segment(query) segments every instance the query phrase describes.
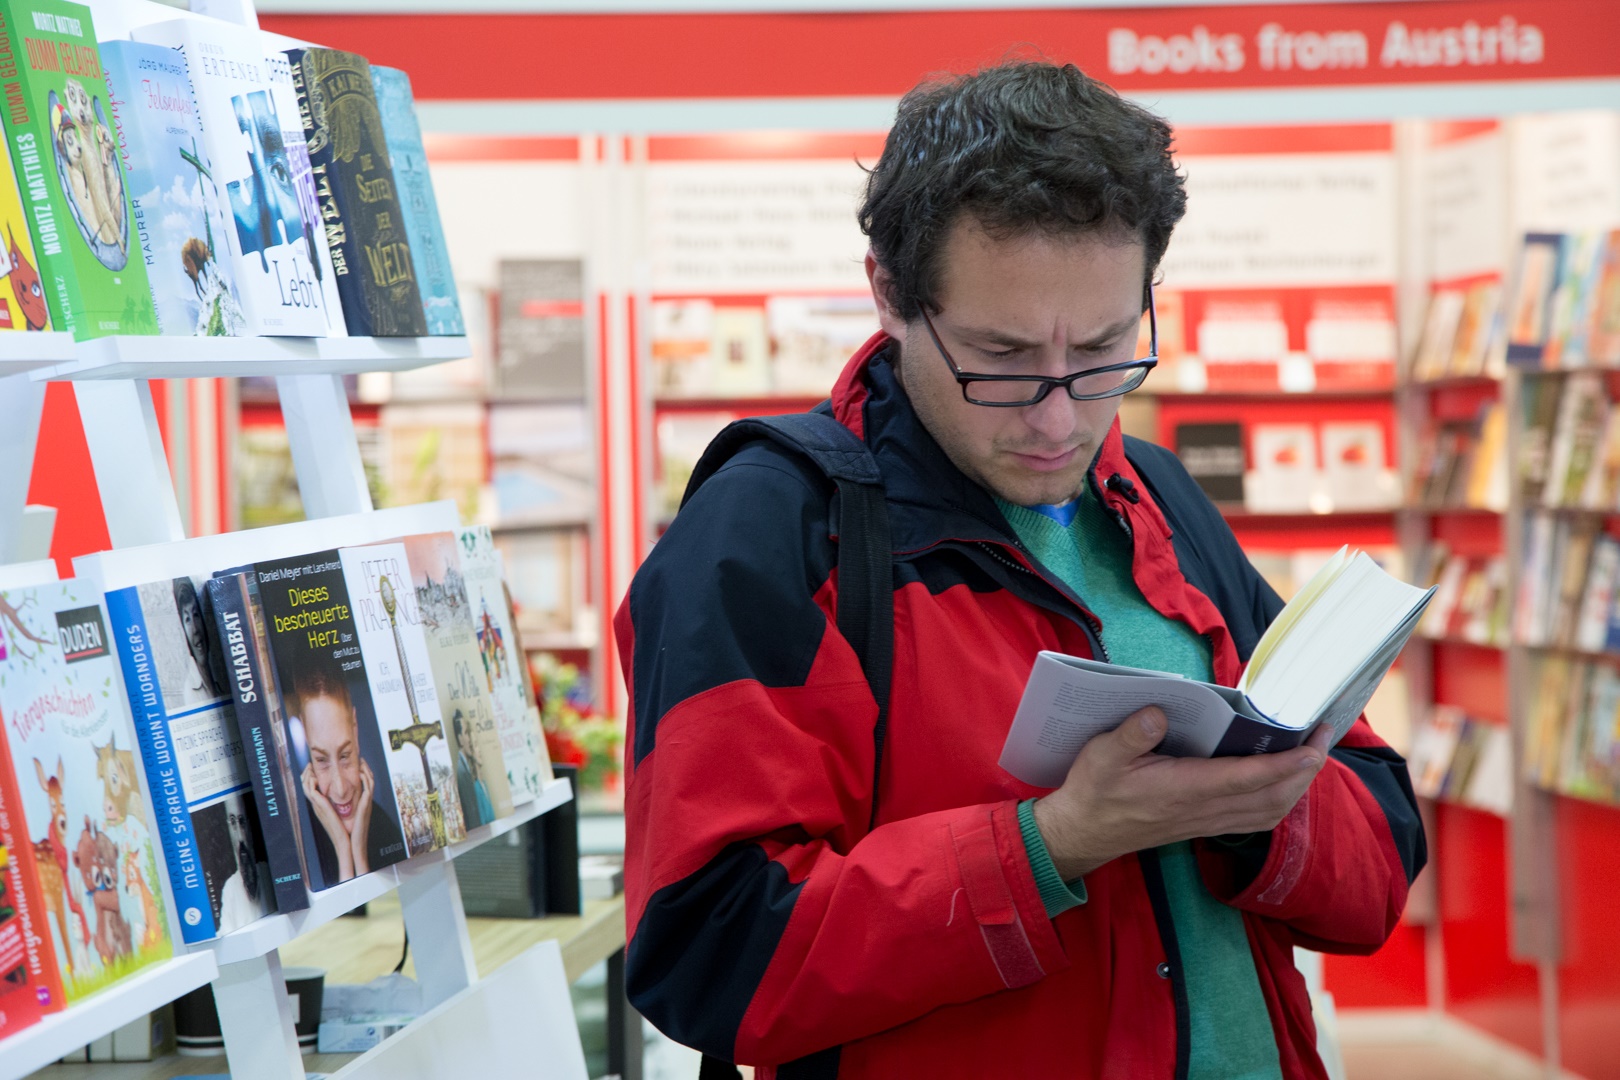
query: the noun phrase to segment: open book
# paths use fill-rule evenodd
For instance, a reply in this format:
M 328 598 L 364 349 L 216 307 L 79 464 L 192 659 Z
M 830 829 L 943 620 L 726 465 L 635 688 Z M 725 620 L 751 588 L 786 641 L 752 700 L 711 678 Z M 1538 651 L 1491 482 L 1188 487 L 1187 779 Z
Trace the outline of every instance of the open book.
M 1261 638 L 1236 689 L 1162 672 L 1125 667 L 1044 651 L 1037 656 L 999 762 L 1019 780 L 1041 788 L 1061 785 L 1076 755 L 1093 736 L 1114 729 L 1131 714 L 1152 704 L 1163 708 L 1169 723 L 1159 754 L 1206 757 L 1275 752 L 1300 746 L 1321 723 L 1331 727 L 1335 743 L 1349 730 L 1411 635 L 1434 590 L 1422 590 L 1391 577 L 1364 553 L 1341 549 L 1289 602 Z

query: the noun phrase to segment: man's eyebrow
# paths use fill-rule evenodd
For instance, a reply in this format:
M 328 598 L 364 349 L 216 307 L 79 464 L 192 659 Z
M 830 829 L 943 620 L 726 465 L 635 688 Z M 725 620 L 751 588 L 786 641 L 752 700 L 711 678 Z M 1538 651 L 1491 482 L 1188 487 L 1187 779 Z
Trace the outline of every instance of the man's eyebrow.
M 965 339 L 975 342 L 995 345 L 1007 348 L 1034 349 L 1047 343 L 1043 340 L 1033 340 L 996 328 L 965 327 L 958 330 L 958 334 Z M 1122 319 L 1107 327 L 1087 340 L 1071 344 L 1068 348 L 1084 348 L 1108 342 L 1137 327 L 1140 323 L 1142 316 L 1138 315 Z

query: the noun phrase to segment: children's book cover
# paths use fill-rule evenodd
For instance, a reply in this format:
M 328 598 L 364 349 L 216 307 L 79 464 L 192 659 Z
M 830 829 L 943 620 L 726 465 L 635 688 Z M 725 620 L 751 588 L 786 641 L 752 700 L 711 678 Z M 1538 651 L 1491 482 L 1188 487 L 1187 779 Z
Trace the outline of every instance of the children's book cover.
M 488 526 L 470 526 L 457 531 L 463 576 L 480 659 L 479 671 L 493 704 L 513 804 L 522 804 L 538 797 L 543 781 L 538 733 L 530 722 L 521 669 L 523 663 L 506 603 L 500 556 Z
M 328 336 L 343 337 L 348 335 L 331 252 L 321 220 L 315 180 L 298 108 L 298 101 L 289 61 L 283 52 L 267 51 L 265 63 L 277 116 L 282 126 L 282 135 L 314 257 L 314 266 L 321 291 Z
M 404 859 L 408 854 L 362 653 L 357 625 L 337 550 L 327 551 L 255 565 L 286 728 L 292 768 L 302 800 L 298 813 L 307 858 L 306 869 L 309 888 L 315 892 Z
M 51 998 L 44 969 L 45 957 L 50 948 L 47 930 L 37 922 L 44 915 L 31 858 L 27 860 L 26 874 L 24 853 L 29 847 L 14 770 L 7 750 L 3 720 L 0 716 L 0 1040 L 40 1020 Z
M 465 828 L 448 735 L 444 726 L 427 640 L 404 546 L 398 542 L 342 549 L 340 555 L 361 650 L 409 854 L 413 856 L 465 839 Z
M 309 907 L 305 868 L 306 858 L 298 817 L 298 805 L 285 723 L 255 574 L 250 571 L 223 571 L 208 582 L 208 589 L 247 764 L 277 910 L 285 913 Z
M 240 336 L 247 333 L 247 323 L 228 262 L 221 257 L 229 226 L 221 211 L 223 201 L 203 139 L 194 96 L 184 57 L 165 46 L 129 41 L 107 41 L 100 46 L 116 141 L 130 186 L 136 244 L 143 256 L 162 334 L 204 336 Z
M 0 710 L 28 833 L 25 846 L 39 884 L 42 908 L 36 924 L 49 930 L 53 979 L 44 985 L 52 1001 L 72 1003 L 173 954 L 161 875 L 164 871 L 135 757 L 135 732 L 118 683 L 117 663 L 107 616 L 96 591 L 82 582 L 68 581 L 0 592 Z
M 273 893 L 244 753 L 205 581 L 181 576 L 108 592 L 106 602 L 150 790 L 164 828 L 160 834 L 185 942 L 205 941 L 243 927 L 273 911 Z
M 455 782 L 468 829 L 510 814 L 513 806 L 497 729 L 492 697 L 482 678 L 480 655 L 455 534 L 443 532 L 405 537 L 399 542 L 405 549 L 432 666 L 433 681 L 440 694 L 440 710 L 453 744 Z
M 430 174 L 409 78 L 402 70 L 372 64 L 372 80 L 405 225 L 430 336 L 458 336 L 466 333 Z
M 0 153 L 0 232 L 4 233 L 0 246 L 0 330 L 43 331 L 51 329 L 49 309 L 40 275 L 32 236 L 9 153 Z
M 333 49 L 314 48 L 288 50 L 300 111 L 349 332 L 361 336 L 423 336 L 428 332 L 423 303 L 367 60 L 357 55 Z
M 134 39 L 177 49 L 186 61 L 203 133 L 203 145 L 216 169 L 215 183 L 225 197 L 220 210 L 230 223 L 227 239 L 228 260 L 247 318 L 249 333 L 277 336 L 326 336 L 326 315 L 316 270 L 318 227 L 303 216 L 291 159 L 283 135 L 284 123 L 277 110 L 258 32 L 214 19 L 183 19 L 137 27 Z
M 112 334 L 154 334 L 159 332 L 144 261 L 136 250 L 129 191 L 115 139 L 91 9 L 65 0 L 8 0 L 0 5 L 0 58 L 0 91 L 5 98 L 4 127 L 32 230 L 43 278 L 42 285 L 53 325 L 81 340 Z

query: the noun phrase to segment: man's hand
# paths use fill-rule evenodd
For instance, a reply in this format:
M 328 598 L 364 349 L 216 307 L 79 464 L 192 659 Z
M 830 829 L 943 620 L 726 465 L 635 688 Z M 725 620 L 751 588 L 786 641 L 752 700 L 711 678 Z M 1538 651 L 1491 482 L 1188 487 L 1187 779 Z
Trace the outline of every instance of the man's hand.
M 1152 752 L 1164 737 L 1167 721 L 1159 708 L 1150 707 L 1132 715 L 1114 731 L 1093 738 L 1080 753 L 1060 788 L 1034 803 L 1034 817 L 1054 864 L 1065 881 L 1076 880 L 1121 855 L 1193 838 L 1267 831 L 1275 827 L 1299 800 L 1326 761 L 1332 731 L 1320 727 L 1304 745 L 1283 753 L 1211 759 L 1166 757 Z

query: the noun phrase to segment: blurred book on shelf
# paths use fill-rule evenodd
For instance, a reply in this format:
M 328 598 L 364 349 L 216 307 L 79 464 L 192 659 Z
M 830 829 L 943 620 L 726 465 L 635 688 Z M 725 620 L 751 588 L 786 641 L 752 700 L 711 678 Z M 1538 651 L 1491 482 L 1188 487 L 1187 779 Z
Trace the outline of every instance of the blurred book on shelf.
M 1501 285 L 1494 277 L 1459 287 L 1437 288 L 1431 296 L 1422 330 L 1410 368 L 1412 379 L 1419 382 L 1432 382 L 1449 378 L 1500 377 L 1499 365 L 1491 363 L 1491 343 L 1500 334 L 1501 302 Z
M 1620 629 L 1615 608 L 1615 594 L 1620 581 L 1620 540 L 1603 532 L 1599 520 L 1588 517 L 1576 518 L 1539 511 L 1527 523 L 1518 591 L 1514 608 L 1513 637 L 1518 643 L 1532 646 L 1566 648 L 1592 652 L 1620 650 Z
M 1539 786 L 1573 796 L 1607 802 L 1620 801 L 1620 670 L 1607 662 L 1576 661 L 1565 657 L 1540 657 L 1525 742 L 1524 777 Z
M 1549 370 L 1620 366 L 1620 230 L 1573 232 L 1535 232 L 1525 234 L 1519 246 L 1503 322 L 1507 361 L 1524 368 Z
M 1244 497 L 1245 454 L 1243 425 L 1237 422 L 1179 423 L 1175 429 L 1175 452 L 1188 472 L 1211 500 L 1217 503 L 1241 504 Z
M 528 400 L 585 399 L 587 383 L 587 330 L 585 314 L 585 268 L 582 259 L 504 259 L 498 265 L 499 296 L 495 354 L 491 380 L 492 395 L 498 400 Z
M 728 424 L 739 417 L 740 412 L 706 412 L 672 412 L 661 415 L 657 421 L 659 517 L 662 522 L 672 520 L 679 508 L 686 486 L 701 455 L 716 435 Z
M 595 630 L 585 612 L 588 606 L 585 589 L 588 563 L 587 532 L 582 529 L 538 529 L 500 532 L 494 543 L 500 552 L 517 617 L 517 626 L 528 648 L 558 648 L 558 642 L 578 642 L 570 647 L 587 648 L 586 638 L 594 638 Z
M 879 329 L 875 307 L 867 294 L 711 298 L 658 298 L 650 304 L 654 397 L 664 400 L 784 397 L 826 398 L 850 357 Z
M 1436 704 L 1415 730 L 1408 765 L 1415 793 L 1423 797 L 1453 802 L 1505 816 L 1511 812 L 1514 786 L 1511 740 L 1506 727 L 1466 715 L 1460 708 Z
M 502 527 L 566 525 L 581 526 L 590 521 L 596 498 L 594 453 L 595 439 L 588 410 L 582 402 L 536 404 L 497 404 L 490 406 L 488 424 L 491 485 L 494 505 L 487 516 Z
M 1467 555 L 1451 551 L 1444 544 L 1434 544 L 1425 550 L 1417 577 L 1418 583 L 1436 587 L 1436 593 L 1418 628 L 1419 637 L 1455 640 L 1496 647 L 1507 645 L 1510 595 L 1508 586 L 1506 557 L 1500 555 L 1485 557 Z
M 477 515 L 486 473 L 485 409 L 477 402 L 440 404 L 408 403 L 385 405 L 380 413 L 382 480 L 383 493 L 382 506 L 412 505 L 448 498 L 455 500 L 464 520 L 472 520 Z
M 1507 509 L 1509 492 L 1506 446 L 1507 412 L 1500 402 L 1488 402 L 1470 419 L 1435 419 L 1419 436 L 1410 497 L 1412 504 L 1426 509 L 1482 509 L 1502 512 Z

